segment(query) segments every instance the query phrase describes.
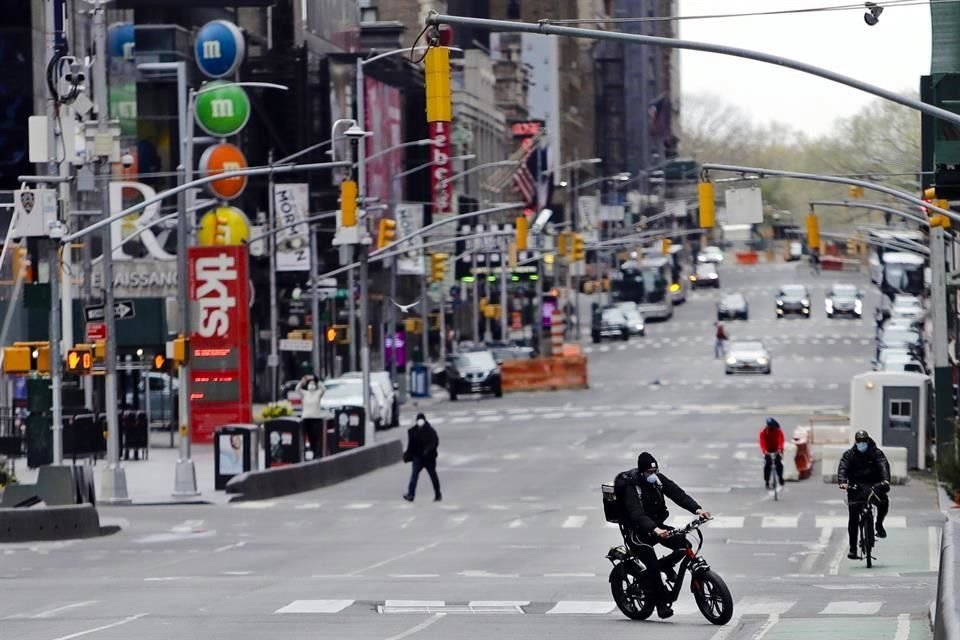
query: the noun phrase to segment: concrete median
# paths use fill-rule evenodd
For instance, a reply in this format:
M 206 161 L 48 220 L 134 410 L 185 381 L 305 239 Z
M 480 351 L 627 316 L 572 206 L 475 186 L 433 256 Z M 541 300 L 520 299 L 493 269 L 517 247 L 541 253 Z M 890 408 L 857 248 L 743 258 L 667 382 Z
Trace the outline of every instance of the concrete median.
M 92 504 L 53 506 L 26 508 L 0 508 L 0 543 L 15 543 L 19 542 L 61 540 L 96 537 L 102 534 L 98 513 Z
M 403 448 L 402 443 L 398 438 L 388 441 L 361 447 L 314 461 L 244 473 L 233 478 L 226 484 L 226 493 L 234 495 L 232 501 L 260 500 L 303 492 L 336 484 L 401 461 Z
M 940 501 L 942 511 L 946 517 L 942 531 L 939 570 L 937 589 L 937 597 L 931 611 L 934 635 L 934 640 L 960 640 L 960 602 L 956 597 L 957 577 L 960 572 L 960 560 L 955 552 L 960 541 L 960 529 L 949 505 L 949 500 L 941 490 Z

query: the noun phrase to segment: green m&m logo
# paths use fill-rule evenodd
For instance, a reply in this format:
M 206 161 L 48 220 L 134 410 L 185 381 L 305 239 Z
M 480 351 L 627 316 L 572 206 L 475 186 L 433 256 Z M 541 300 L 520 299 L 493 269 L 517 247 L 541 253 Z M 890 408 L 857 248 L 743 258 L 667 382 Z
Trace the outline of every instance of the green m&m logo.
M 210 135 L 223 138 L 234 135 L 243 129 L 249 118 L 251 109 L 249 98 L 242 87 L 223 81 L 216 81 L 204 85 L 199 91 L 196 97 L 195 110 L 195 115 L 198 125 Z

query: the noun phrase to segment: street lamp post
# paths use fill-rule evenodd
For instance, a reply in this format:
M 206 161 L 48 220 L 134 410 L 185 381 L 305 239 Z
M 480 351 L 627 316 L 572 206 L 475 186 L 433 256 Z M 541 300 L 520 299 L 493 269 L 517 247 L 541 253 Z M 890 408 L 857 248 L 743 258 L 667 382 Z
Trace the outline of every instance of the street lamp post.
M 602 158 L 589 158 L 572 161 L 559 166 L 558 171 L 569 169 L 569 177 L 567 183 L 570 187 L 568 191 L 569 197 L 568 201 L 569 221 L 573 232 L 578 231 L 577 208 L 577 196 L 579 177 L 578 168 L 583 165 L 594 165 L 602 163 Z M 581 335 L 581 322 L 580 295 L 579 286 L 573 292 L 575 316 L 576 316 L 575 339 L 580 341 Z M 572 289 L 572 263 L 567 268 L 567 284 L 568 290 Z

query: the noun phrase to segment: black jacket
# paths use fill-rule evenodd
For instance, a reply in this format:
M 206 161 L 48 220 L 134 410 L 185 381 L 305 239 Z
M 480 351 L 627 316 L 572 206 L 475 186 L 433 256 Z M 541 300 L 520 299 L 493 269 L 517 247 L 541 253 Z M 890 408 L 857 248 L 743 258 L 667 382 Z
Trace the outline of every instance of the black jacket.
M 638 471 L 634 470 L 620 475 L 623 505 L 624 525 L 643 536 L 650 536 L 655 528 L 662 526 L 669 516 L 665 496 L 682 508 L 694 513 L 702 507 L 675 483 L 663 474 L 658 472 L 659 483 L 649 484 Z
M 860 454 L 855 445 L 843 453 L 839 463 L 837 475 L 839 484 L 874 484 L 890 480 L 890 470 L 888 461 L 881 449 L 877 447 L 875 442 L 871 438 L 866 452 Z
M 427 421 L 422 427 L 414 426 L 408 429 L 408 445 L 404 458 L 411 460 L 419 458 L 424 460 L 431 459 L 436 459 L 439 441 L 437 433 Z

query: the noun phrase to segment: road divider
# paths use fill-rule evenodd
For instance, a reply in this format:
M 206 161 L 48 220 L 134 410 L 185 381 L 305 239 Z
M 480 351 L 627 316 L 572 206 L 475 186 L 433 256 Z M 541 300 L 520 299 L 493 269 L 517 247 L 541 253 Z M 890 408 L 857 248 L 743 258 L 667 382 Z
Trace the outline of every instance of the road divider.
M 98 513 L 92 504 L 19 508 L 0 508 L 0 543 L 15 543 L 33 541 L 47 541 L 97 537 L 102 534 Z
M 501 365 L 503 392 L 532 391 L 547 391 L 567 389 L 588 389 L 587 358 L 581 355 L 567 355 L 560 357 L 507 361 Z
M 759 256 L 757 252 L 753 251 L 741 251 L 735 253 L 735 256 L 737 264 L 750 265 L 754 265 L 758 263 Z
M 256 471 L 246 472 L 232 478 L 226 485 L 226 492 L 234 495 L 230 501 L 261 500 L 298 493 L 333 485 L 396 463 L 401 462 L 403 447 L 399 438 L 363 446 L 317 460 Z

